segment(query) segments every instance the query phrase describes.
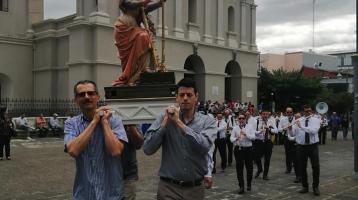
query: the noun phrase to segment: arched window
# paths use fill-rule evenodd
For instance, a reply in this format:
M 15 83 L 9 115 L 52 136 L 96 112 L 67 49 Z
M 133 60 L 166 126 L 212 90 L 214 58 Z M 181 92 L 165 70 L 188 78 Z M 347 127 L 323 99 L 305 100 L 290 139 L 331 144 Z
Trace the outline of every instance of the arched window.
M 188 19 L 189 23 L 196 23 L 197 7 L 197 1 L 195 0 L 188 0 L 189 5 L 188 6 Z
M 231 32 L 235 32 L 235 12 L 233 7 L 231 5 L 228 9 L 228 31 Z

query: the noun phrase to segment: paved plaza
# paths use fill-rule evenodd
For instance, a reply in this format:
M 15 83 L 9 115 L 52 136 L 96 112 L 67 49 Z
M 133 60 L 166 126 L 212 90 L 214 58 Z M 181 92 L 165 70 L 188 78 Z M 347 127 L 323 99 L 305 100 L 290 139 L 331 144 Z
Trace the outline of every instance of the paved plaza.
M 324 146 L 320 146 L 320 160 L 321 170 L 320 183 L 321 197 L 314 197 L 310 189 L 310 193 L 302 194 L 296 193 L 300 188 L 300 184 L 293 183 L 294 177 L 293 173 L 289 175 L 284 173 L 285 170 L 283 146 L 275 146 L 273 150 L 273 155 L 269 174 L 270 180 L 254 179 L 252 191 L 247 192 L 243 195 L 237 195 L 238 189 L 235 170 L 235 166 L 230 167 L 223 173 L 214 174 L 214 187 L 206 192 L 206 199 L 224 200 L 239 199 L 321 199 L 358 200 L 358 182 L 351 179 L 353 168 L 353 142 L 350 135 L 349 140 L 345 141 L 340 137 L 337 141 L 332 141 L 328 138 L 328 143 Z M 74 160 L 63 152 L 63 142 L 61 138 L 35 138 L 34 142 L 20 139 L 12 139 L 12 161 L 0 161 L 0 200 L 7 200 L 14 199 L 25 200 L 50 199 L 57 200 L 71 199 L 71 195 L 75 169 Z M 154 156 L 147 156 L 139 149 L 138 156 L 140 169 L 140 180 L 138 183 L 138 199 L 142 200 L 155 199 L 156 190 L 158 181 L 157 173 L 160 163 L 161 153 L 159 150 Z M 312 180 L 310 165 L 309 167 L 309 180 Z

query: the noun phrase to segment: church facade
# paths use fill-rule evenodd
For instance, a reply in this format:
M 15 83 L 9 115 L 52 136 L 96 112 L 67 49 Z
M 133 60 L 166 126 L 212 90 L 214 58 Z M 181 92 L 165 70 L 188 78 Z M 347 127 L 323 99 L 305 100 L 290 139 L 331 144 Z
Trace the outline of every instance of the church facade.
M 113 30 L 113 25 L 120 13 L 118 8 L 117 1 L 107 0 L 77 0 L 75 14 L 58 19 L 43 20 L 43 0 L 19 1 L 0 0 L 2 5 L 5 1 L 6 7 L 0 6 L 0 71 L 1 97 L 20 98 L 56 98 L 61 99 L 73 97 L 73 86 L 78 80 L 89 79 L 97 82 L 102 97 L 104 92 L 103 87 L 108 86 L 121 72 L 120 60 L 117 56 L 117 51 L 114 45 Z M 156 45 L 161 50 L 162 19 L 164 18 L 165 42 L 165 61 L 168 71 L 174 71 L 177 82 L 183 77 L 191 77 L 196 80 L 201 100 L 221 101 L 225 100 L 237 100 L 256 104 L 257 94 L 257 85 L 258 53 L 256 43 L 256 6 L 253 0 L 171 0 L 165 4 L 164 16 L 161 9 L 150 14 L 157 30 Z

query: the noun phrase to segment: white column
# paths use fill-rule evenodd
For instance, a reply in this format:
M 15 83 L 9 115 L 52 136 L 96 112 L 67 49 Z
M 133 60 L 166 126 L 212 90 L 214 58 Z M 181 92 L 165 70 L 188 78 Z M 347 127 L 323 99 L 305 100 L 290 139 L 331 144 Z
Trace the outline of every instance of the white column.
M 250 45 L 252 50 L 257 50 L 256 39 L 256 9 L 257 5 L 253 4 L 251 6 L 251 43 Z
M 224 32 L 224 9 L 223 0 L 217 0 L 218 15 L 217 22 L 217 34 L 216 43 L 220 45 L 225 45 Z
M 174 0 L 175 6 L 175 18 L 174 31 L 173 29 L 174 36 L 181 38 L 184 38 L 183 22 L 182 18 L 183 20 L 183 0 L 176 0 L 175 2 Z
M 80 20 L 85 19 L 84 14 L 85 16 L 84 11 L 84 0 L 76 0 L 76 18 L 73 20 Z
M 205 23 L 204 21 L 205 25 L 203 26 L 205 26 L 203 38 L 204 42 L 211 43 L 213 42 L 213 39 L 211 33 L 211 25 L 213 17 L 212 12 L 211 14 L 212 8 L 212 0 L 205 0 L 205 10 L 204 8 L 205 15 L 205 19 L 204 17 Z
M 157 29 L 156 33 L 157 31 L 157 36 L 161 36 L 162 34 L 162 8 L 159 8 L 158 11 L 158 17 L 157 15 L 158 23 Z M 165 35 L 168 35 L 168 27 L 166 25 L 168 18 L 166 14 L 165 19 L 166 20 L 165 23 Z M 167 4 L 165 10 L 167 10 L 168 5 Z
M 107 1 L 109 0 L 94 0 L 97 1 L 97 9 L 96 9 L 90 14 L 89 21 L 93 23 L 101 23 L 108 24 L 110 23 L 110 19 L 108 14 L 107 11 Z M 89 0 L 85 0 L 87 1 Z
M 240 44 L 240 48 L 246 48 L 247 42 L 247 27 L 246 29 L 247 23 L 247 19 L 246 14 L 247 16 L 246 7 L 247 2 L 241 2 L 241 21 Z

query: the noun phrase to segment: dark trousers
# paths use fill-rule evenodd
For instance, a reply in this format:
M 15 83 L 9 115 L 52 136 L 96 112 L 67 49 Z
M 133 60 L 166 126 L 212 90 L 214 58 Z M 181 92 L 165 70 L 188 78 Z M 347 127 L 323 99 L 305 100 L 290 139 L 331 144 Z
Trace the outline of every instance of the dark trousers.
M 226 136 L 226 143 L 228 151 L 228 164 L 230 165 L 232 164 L 233 156 L 233 144 L 230 140 L 230 136 L 232 135 L 228 134 Z
M 298 145 L 299 159 L 301 172 L 302 184 L 303 187 L 308 188 L 307 170 L 307 166 L 308 158 L 309 158 L 311 163 L 312 169 L 313 181 L 313 185 L 312 183 L 313 188 L 317 188 L 319 184 L 320 167 L 319 162 L 319 153 L 318 144 L 316 143 L 317 144 L 307 145 Z
M 242 188 L 244 188 L 244 180 L 243 173 L 244 165 L 246 169 L 246 173 L 247 185 L 249 187 L 251 187 L 252 178 L 253 174 L 253 148 L 251 147 L 240 147 L 236 146 L 234 149 L 234 153 L 236 162 L 236 168 L 237 178 L 239 183 L 239 187 Z
M 326 141 L 327 129 L 327 127 L 321 127 L 318 132 L 319 140 L 319 144 L 321 144 L 325 145 Z
M 291 172 L 293 167 L 294 167 L 294 163 L 296 156 L 296 152 L 295 141 L 289 141 L 286 135 L 284 142 L 284 146 L 286 159 L 286 171 Z
M 332 127 L 331 128 L 332 136 L 332 140 L 337 140 L 338 131 L 338 127 L 336 126 Z
M 348 131 L 348 127 L 342 127 L 343 134 L 343 138 L 346 139 L 347 139 Z
M 166 182 L 162 180 L 160 180 L 158 184 L 157 197 L 158 200 L 193 200 L 203 200 L 205 195 L 205 189 L 203 184 L 199 185 L 200 186 L 188 187 L 184 187 L 171 183 Z
M 264 141 L 260 140 L 255 140 L 254 142 L 254 146 L 255 162 L 257 166 L 259 172 L 263 171 L 263 176 L 267 176 L 268 174 L 272 152 L 273 144 L 271 141 L 271 140 Z M 262 165 L 261 158 L 264 157 L 264 170 L 262 170 Z
M 221 159 L 221 168 L 224 170 L 226 167 L 227 161 L 226 144 L 226 138 L 221 138 L 223 139 L 216 139 L 215 142 L 215 148 L 213 153 L 214 169 L 216 169 L 216 154 L 218 148 L 219 152 Z
M 10 157 L 10 140 L 11 136 L 9 135 L 0 135 L 0 158 L 2 158 L 4 154 L 3 155 L 3 150 L 5 146 L 5 153 L 6 157 Z

